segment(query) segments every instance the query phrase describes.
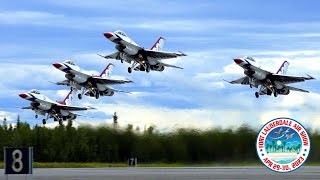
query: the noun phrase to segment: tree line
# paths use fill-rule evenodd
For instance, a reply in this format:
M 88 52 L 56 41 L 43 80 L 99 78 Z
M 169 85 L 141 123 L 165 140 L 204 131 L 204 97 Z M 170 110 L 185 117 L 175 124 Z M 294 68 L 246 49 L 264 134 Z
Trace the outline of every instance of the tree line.
M 217 128 L 201 131 L 193 129 L 178 129 L 172 132 L 158 132 L 155 127 L 150 127 L 142 132 L 138 129 L 134 129 L 132 125 L 128 125 L 125 129 L 117 126 L 103 126 L 97 127 L 81 126 L 76 128 L 72 126 L 72 120 L 65 125 L 60 125 L 54 128 L 48 128 L 37 125 L 31 128 L 28 123 L 21 123 L 18 116 L 16 126 L 8 125 L 5 119 L 0 127 L 0 161 L 3 161 L 3 147 L 26 147 L 33 146 L 34 150 L 34 161 L 39 162 L 126 162 L 129 157 L 136 157 L 140 163 L 164 162 L 165 163 L 203 163 L 216 162 L 220 163 L 237 162 L 258 162 L 255 146 L 258 131 L 248 126 L 244 125 L 236 129 L 221 129 Z M 312 148 L 307 162 L 319 162 L 320 158 L 320 138 L 317 132 L 311 133 L 309 132 Z

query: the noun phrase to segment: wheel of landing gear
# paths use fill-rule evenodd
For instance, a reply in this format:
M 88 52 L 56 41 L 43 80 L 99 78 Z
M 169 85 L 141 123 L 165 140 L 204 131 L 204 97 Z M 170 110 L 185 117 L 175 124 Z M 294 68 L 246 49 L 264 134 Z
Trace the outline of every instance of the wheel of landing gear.
M 146 70 L 147 73 L 151 72 L 150 71 L 150 65 L 147 65 Z
M 62 125 L 63 123 L 61 119 L 59 121 L 59 125 Z
M 44 118 L 42 121 L 43 125 L 47 124 L 46 123 L 46 120 Z
M 276 92 L 274 92 L 274 97 L 277 97 L 278 93 Z
M 123 62 L 122 58 L 121 60 L 120 60 L 122 64 Z
M 78 99 L 82 99 L 82 94 L 78 94 Z
M 38 115 L 36 113 L 35 118 L 38 118 Z
M 132 72 L 132 68 L 130 67 L 128 67 L 128 73 L 131 73 Z
M 95 98 L 98 99 L 99 99 L 99 95 L 100 97 L 99 92 L 96 92 Z
M 259 94 L 260 93 L 256 92 L 255 93 L 256 98 L 259 98 Z

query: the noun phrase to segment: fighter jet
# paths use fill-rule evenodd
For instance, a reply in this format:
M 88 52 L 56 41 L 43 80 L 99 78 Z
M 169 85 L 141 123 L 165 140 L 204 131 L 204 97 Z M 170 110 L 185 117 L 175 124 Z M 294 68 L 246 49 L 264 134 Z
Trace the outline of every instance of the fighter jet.
M 61 123 L 62 125 L 62 121 L 69 120 L 73 120 L 77 118 L 77 116 L 82 116 L 79 114 L 77 114 L 72 111 L 82 111 L 84 110 L 95 109 L 91 107 L 82 107 L 72 106 L 68 105 L 72 102 L 73 98 L 74 90 L 71 90 L 63 101 L 54 101 L 43 95 L 37 90 L 34 89 L 26 93 L 19 94 L 20 97 L 27 100 L 31 101 L 31 102 L 30 106 L 21 108 L 24 109 L 30 109 L 36 112 L 35 118 L 38 118 L 38 115 L 46 115 L 46 118 L 41 122 L 45 125 L 49 117 L 50 118 L 54 118 L 54 121 L 58 121 L 60 125 Z
M 116 44 L 115 47 L 118 51 L 113 53 L 109 55 L 104 56 L 100 55 L 102 57 L 109 59 L 114 59 L 119 60 L 123 63 L 125 61 L 133 66 L 128 67 L 128 72 L 131 73 L 133 69 L 137 71 L 143 71 L 150 72 L 150 70 L 155 71 L 163 71 L 167 67 L 171 67 L 175 68 L 184 69 L 183 68 L 161 62 L 160 60 L 164 59 L 168 59 L 175 58 L 182 56 L 186 56 L 187 55 L 179 51 L 178 53 L 172 52 L 167 52 L 161 51 L 163 47 L 165 40 L 164 38 L 160 37 L 153 46 L 149 49 L 144 48 L 140 46 L 131 39 L 121 30 L 118 30 L 114 32 L 108 32 L 104 33 L 104 36 L 111 41 Z
M 290 139 L 294 137 L 292 136 L 296 133 L 293 133 L 289 135 L 287 133 L 286 135 L 286 139 Z
M 78 98 L 81 99 L 83 95 L 94 97 L 97 99 L 101 96 L 113 96 L 115 92 L 126 92 L 124 91 L 118 90 L 111 87 L 108 85 L 116 84 L 120 84 L 131 83 L 132 81 L 128 79 L 118 79 L 110 78 L 111 73 L 114 65 L 110 63 L 102 72 L 100 75 L 93 75 L 85 71 L 78 66 L 70 60 L 67 60 L 61 63 L 54 63 L 53 66 L 58 69 L 64 72 L 67 79 L 61 82 L 53 83 L 59 85 L 64 85 L 69 86 L 74 89 L 79 90 L 83 89 L 82 92 L 78 94 Z
M 280 134 L 282 130 L 282 128 L 280 128 L 279 131 L 275 132 L 273 132 L 277 135 L 274 137 L 278 137 Z
M 244 73 L 246 76 L 236 80 L 230 82 L 226 81 L 232 84 L 236 84 L 249 85 L 251 89 L 252 87 L 259 88 L 260 85 L 259 91 L 254 93 L 257 99 L 259 95 L 263 95 L 267 94 L 269 96 L 273 94 L 276 98 L 278 94 L 282 95 L 288 95 L 290 92 L 290 90 L 304 92 L 309 92 L 309 91 L 290 86 L 288 84 L 306 81 L 309 80 L 316 79 L 311 76 L 303 77 L 293 76 L 289 76 L 285 75 L 287 71 L 289 64 L 287 61 L 284 61 L 278 71 L 274 73 L 264 70 L 259 67 L 253 65 L 248 61 L 256 61 L 251 57 L 247 56 L 243 58 L 237 58 L 233 59 L 235 63 L 244 69 Z

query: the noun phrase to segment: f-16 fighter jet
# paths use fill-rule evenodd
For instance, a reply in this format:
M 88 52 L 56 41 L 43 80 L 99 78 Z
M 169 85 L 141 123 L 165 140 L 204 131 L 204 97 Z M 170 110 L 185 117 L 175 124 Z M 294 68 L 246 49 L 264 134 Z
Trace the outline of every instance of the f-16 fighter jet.
M 286 134 L 286 138 L 289 139 L 293 138 L 293 135 L 296 133 L 291 133 L 293 134 L 288 134 L 290 135 Z
M 73 62 L 69 60 L 67 60 L 61 63 L 54 63 L 53 66 L 58 69 L 64 72 L 67 79 L 61 82 L 54 83 L 60 85 L 65 85 L 69 86 L 74 89 L 79 90 L 83 89 L 82 93 L 78 94 L 78 98 L 81 99 L 83 95 L 94 97 L 97 99 L 101 96 L 112 96 L 116 92 L 125 92 L 113 88 L 108 85 L 119 84 L 131 83 L 133 81 L 126 79 L 114 79 L 110 78 L 111 73 L 113 68 L 113 64 L 108 64 L 108 66 L 104 69 L 100 75 L 93 75 L 83 70 Z
M 72 102 L 73 98 L 74 90 L 71 90 L 63 101 L 54 101 L 43 95 L 37 90 L 34 89 L 26 93 L 19 94 L 20 97 L 27 100 L 31 101 L 31 102 L 30 106 L 21 108 L 24 109 L 30 109 L 36 112 L 35 118 L 38 118 L 38 115 L 47 115 L 45 119 L 41 122 L 45 125 L 49 117 L 50 118 L 54 118 L 54 121 L 58 121 L 60 125 L 61 123 L 62 125 L 62 121 L 69 120 L 73 120 L 77 118 L 77 116 L 82 116 L 79 114 L 77 114 L 72 111 L 82 111 L 84 110 L 95 109 L 91 107 L 84 107 L 70 106 L 69 104 Z
M 282 130 L 282 128 L 280 128 L 278 132 L 273 132 L 277 135 L 274 137 L 278 137 L 280 134 Z
M 128 72 L 131 73 L 133 69 L 137 71 L 143 71 L 150 72 L 150 70 L 155 71 L 163 71 L 167 67 L 171 67 L 175 68 L 184 69 L 183 68 L 161 62 L 160 60 L 164 59 L 168 59 L 175 58 L 182 56 L 186 56 L 187 55 L 179 51 L 178 53 L 172 52 L 167 52 L 161 51 L 163 47 L 165 40 L 164 38 L 160 37 L 153 46 L 149 49 L 144 48 L 140 46 L 132 40 L 122 31 L 119 30 L 114 32 L 108 32 L 104 33 L 104 36 L 111 41 L 116 44 L 115 47 L 118 51 L 109 55 L 104 56 L 100 55 L 102 57 L 109 59 L 114 59 L 121 60 L 121 62 L 125 61 L 133 66 L 128 67 Z
M 232 84 L 236 84 L 249 85 L 251 89 L 252 87 L 259 88 L 260 85 L 260 90 L 254 94 L 257 98 L 261 95 L 271 95 L 273 94 L 276 98 L 278 94 L 282 95 L 288 95 L 290 92 L 290 90 L 297 91 L 306 92 L 308 93 L 309 91 L 287 85 L 293 83 L 301 82 L 314 79 L 313 77 L 309 76 L 305 77 L 289 76 L 285 75 L 287 71 L 289 64 L 287 61 L 284 61 L 277 72 L 273 73 L 262 69 L 251 64 L 249 61 L 256 61 L 251 57 L 247 56 L 243 58 L 237 58 L 233 59 L 235 63 L 244 69 L 244 73 L 246 76 L 236 80 L 230 82 L 226 81 Z

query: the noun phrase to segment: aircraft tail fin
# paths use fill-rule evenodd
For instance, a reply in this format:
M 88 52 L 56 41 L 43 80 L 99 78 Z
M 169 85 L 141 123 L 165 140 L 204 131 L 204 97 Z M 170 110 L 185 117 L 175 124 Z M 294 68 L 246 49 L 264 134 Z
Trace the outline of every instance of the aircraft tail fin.
M 162 50 L 165 42 L 165 39 L 163 37 L 159 37 L 157 41 L 155 43 L 151 48 L 151 50 L 160 51 Z
M 105 69 L 104 69 L 100 75 L 100 77 L 102 77 L 106 78 L 111 76 L 113 69 L 114 65 L 111 63 L 109 63 Z
M 277 74 L 285 75 L 287 72 L 289 66 L 289 62 L 288 61 L 284 61 L 276 73 Z
M 69 91 L 69 92 L 63 101 L 57 102 L 64 105 L 71 105 L 73 100 L 73 96 L 76 94 L 77 90 L 72 88 L 73 89 Z

